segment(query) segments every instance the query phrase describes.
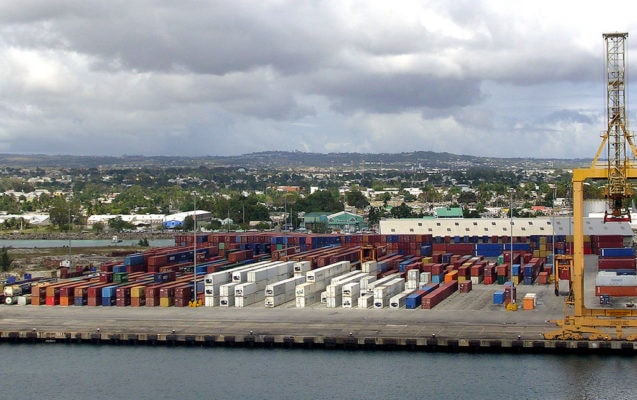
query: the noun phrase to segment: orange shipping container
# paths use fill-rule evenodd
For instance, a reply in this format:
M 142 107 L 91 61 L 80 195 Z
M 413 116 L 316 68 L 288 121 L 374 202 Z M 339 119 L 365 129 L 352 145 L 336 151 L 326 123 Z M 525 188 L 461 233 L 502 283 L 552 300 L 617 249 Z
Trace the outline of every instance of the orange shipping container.
M 446 273 L 444 278 L 444 282 L 447 283 L 457 280 L 458 275 L 458 271 L 457 270 L 453 270 L 453 271 Z
M 529 293 L 523 297 L 523 310 L 533 310 L 535 307 L 536 298 L 535 294 L 531 294 Z

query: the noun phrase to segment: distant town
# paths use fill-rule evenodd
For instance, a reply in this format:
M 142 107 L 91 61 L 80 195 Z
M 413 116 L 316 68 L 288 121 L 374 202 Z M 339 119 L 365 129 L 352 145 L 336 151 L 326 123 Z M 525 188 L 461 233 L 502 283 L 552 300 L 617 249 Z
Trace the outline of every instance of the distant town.
M 205 157 L 197 158 L 129 156 L 105 157 L 0 155 L 0 228 L 5 232 L 26 232 L 33 230 L 44 232 L 90 231 L 98 233 L 131 231 L 192 230 L 196 224 L 197 230 L 277 230 L 327 232 L 377 231 L 381 220 L 411 218 L 527 218 L 570 214 L 571 169 L 586 164 L 586 160 L 499 159 L 426 152 L 395 154 L 312 154 L 297 152 L 266 152 L 233 157 Z M 585 198 L 601 198 L 600 188 L 593 184 L 586 186 Z

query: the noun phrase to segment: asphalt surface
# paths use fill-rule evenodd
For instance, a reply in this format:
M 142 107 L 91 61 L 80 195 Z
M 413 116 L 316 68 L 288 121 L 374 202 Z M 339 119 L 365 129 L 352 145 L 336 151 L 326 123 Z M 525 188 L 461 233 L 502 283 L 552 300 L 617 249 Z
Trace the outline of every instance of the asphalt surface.
M 563 297 L 555 297 L 552 285 L 517 285 L 518 311 L 507 311 L 504 305 L 493 305 L 493 292 L 503 289 L 503 285 L 485 285 L 479 284 L 469 293 L 455 293 L 431 310 L 417 309 L 359 309 L 327 308 L 322 303 L 301 309 L 296 309 L 293 301 L 276 308 L 265 308 L 262 302 L 242 308 L 204 307 L 122 307 L 32 306 L 0 305 L 0 331 L 28 331 L 32 330 L 52 332 L 95 332 L 153 334 L 167 334 L 172 333 L 190 335 L 247 335 L 250 331 L 256 335 L 321 336 L 390 337 L 427 337 L 432 336 L 462 339 L 507 339 L 519 337 L 523 339 L 542 339 L 542 333 L 556 328 L 547 320 L 562 319 L 564 315 Z M 538 297 L 538 304 L 534 310 L 522 310 L 522 298 L 526 292 L 534 292 Z

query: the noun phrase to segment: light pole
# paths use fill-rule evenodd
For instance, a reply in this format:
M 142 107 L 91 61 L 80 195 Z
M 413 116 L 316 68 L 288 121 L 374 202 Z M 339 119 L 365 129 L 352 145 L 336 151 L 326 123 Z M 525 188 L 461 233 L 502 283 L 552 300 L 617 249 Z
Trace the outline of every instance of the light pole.
M 514 190 L 512 187 L 510 190 L 509 188 L 510 198 L 510 266 L 511 274 L 512 276 L 513 268 L 513 224 L 514 226 L 513 217 L 513 196 Z M 513 291 L 512 293 L 512 302 L 515 303 L 515 299 L 513 297 Z M 513 278 L 511 282 L 513 288 Z
M 194 206 L 193 215 L 193 306 L 197 307 L 197 249 L 197 238 L 196 231 L 197 233 L 196 210 L 196 193 L 194 193 L 193 198 L 193 208 Z
M 555 249 L 555 212 L 556 192 L 556 188 L 555 186 L 553 192 L 552 213 L 552 223 L 551 221 L 552 229 L 552 258 L 553 268 L 556 273 Z

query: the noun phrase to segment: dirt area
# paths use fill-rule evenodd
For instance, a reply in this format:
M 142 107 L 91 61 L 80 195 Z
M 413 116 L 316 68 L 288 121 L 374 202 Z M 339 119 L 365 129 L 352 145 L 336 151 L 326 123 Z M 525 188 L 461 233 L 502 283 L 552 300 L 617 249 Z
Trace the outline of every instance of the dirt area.
M 7 273 L 0 273 L 0 280 L 9 274 L 21 276 L 25 273 L 31 273 L 38 272 L 45 275 L 47 271 L 54 271 L 60 266 L 60 262 L 71 258 L 73 267 L 80 266 L 86 267 L 97 266 L 105 262 L 124 259 L 127 254 L 148 250 L 148 247 L 124 245 L 111 245 L 107 246 L 85 247 L 72 247 L 69 251 L 69 247 L 33 248 L 8 248 L 8 254 L 13 261 L 11 270 Z M 111 240 L 112 234 L 97 235 L 93 233 L 80 232 L 68 234 L 62 233 L 6 233 L 0 234 L 0 240 Z M 145 239 L 151 240 L 170 239 L 174 237 L 174 233 L 156 232 L 136 233 L 121 233 L 117 235 L 119 239 L 130 242 Z
M 60 265 L 61 261 L 68 260 L 70 255 L 73 267 L 80 266 L 87 267 L 94 266 L 98 267 L 101 263 L 118 260 L 123 260 L 127 254 L 143 251 L 148 249 L 147 247 L 133 246 L 125 246 L 117 247 L 110 246 L 106 247 L 98 247 L 72 248 L 69 255 L 69 248 L 29 248 L 9 249 L 9 255 L 13 261 L 10 274 L 17 275 L 23 275 L 24 273 L 35 272 L 55 271 Z

